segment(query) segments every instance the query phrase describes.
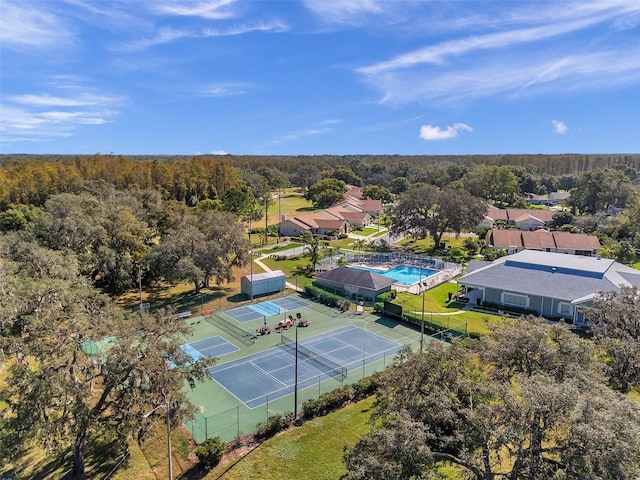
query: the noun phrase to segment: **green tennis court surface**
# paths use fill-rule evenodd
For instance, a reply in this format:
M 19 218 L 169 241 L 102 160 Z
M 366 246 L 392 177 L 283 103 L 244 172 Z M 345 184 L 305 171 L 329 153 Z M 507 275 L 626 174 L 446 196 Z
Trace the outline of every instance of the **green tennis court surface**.
M 349 369 L 362 368 L 362 364 L 380 359 L 383 354 L 393 355 L 402 347 L 398 343 L 350 325 L 298 341 L 298 388 L 303 389 L 317 384 L 319 376 L 321 381 L 346 374 Z M 208 369 L 213 378 L 222 386 L 247 406 L 252 408 L 266 403 L 267 398 L 274 399 L 292 393 L 295 382 L 295 367 L 296 347 L 294 342 L 289 339 L 280 346 Z
M 211 312 L 210 317 L 193 316 L 189 321 L 193 329 L 192 336 L 185 341 L 200 353 L 213 353 L 224 344 L 209 339 L 220 337 L 235 348 L 223 355 L 212 369 L 212 378 L 197 384 L 195 389 L 186 388 L 186 393 L 197 408 L 194 419 L 185 419 L 184 424 L 198 442 L 218 435 L 225 443 L 256 430 L 256 425 L 267 420 L 271 416 L 300 410 L 305 401 L 380 371 L 392 363 L 399 348 L 408 344 L 414 351 L 419 348 L 420 332 L 403 323 L 366 312 L 342 311 L 316 302 L 305 296 L 295 294 L 269 299 L 270 303 L 286 311 L 269 316 L 259 315 L 248 302 L 234 309 L 238 315 L 235 319 L 228 315 L 228 311 Z M 306 327 L 293 327 L 281 333 L 275 332 L 278 322 L 298 313 L 310 324 Z M 295 345 L 288 343 L 294 340 L 297 331 L 299 344 L 304 350 L 299 349 L 297 397 L 293 395 L 295 380 Z M 247 331 L 256 332 L 264 325 L 265 319 L 272 330 L 270 334 L 253 337 L 247 342 Z M 241 318 L 241 309 L 245 308 L 256 313 L 251 320 Z M 425 336 L 424 342 L 432 340 Z M 342 368 L 347 368 L 345 377 Z
M 298 298 L 283 297 L 269 301 L 265 301 L 250 305 L 227 310 L 224 313 L 235 320 L 242 323 L 265 317 L 277 315 L 303 307 L 308 304 Z
M 238 348 L 221 337 L 219 335 L 185 345 L 182 348 L 196 360 L 202 357 L 219 357 L 234 351 L 238 350 Z

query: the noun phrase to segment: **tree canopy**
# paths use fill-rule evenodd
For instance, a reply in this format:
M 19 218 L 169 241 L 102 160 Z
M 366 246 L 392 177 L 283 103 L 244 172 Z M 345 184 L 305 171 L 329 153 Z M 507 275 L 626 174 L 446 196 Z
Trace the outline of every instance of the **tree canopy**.
M 193 385 L 204 378 L 211 360 L 195 361 L 180 348 L 189 331 L 187 324 L 168 312 L 125 314 L 106 296 L 95 290 L 79 272 L 77 259 L 73 253 L 49 250 L 11 235 L 2 238 L 0 244 L 0 288 L 4 297 L 0 305 L 0 351 L 9 355 L 4 388 L 0 393 L 0 400 L 6 407 L 0 420 L 3 447 L 0 451 L 0 460 L 7 462 L 20 458 L 33 439 L 53 453 L 73 449 L 72 479 L 85 476 L 85 452 L 88 442 L 103 438 L 124 450 L 131 436 L 144 437 L 150 425 L 144 413 L 168 401 L 171 417 L 176 423 L 194 411 L 183 390 L 185 383 Z
M 440 245 L 442 234 L 449 229 L 458 234 L 465 229 L 471 230 L 482 220 L 487 209 L 486 203 L 480 199 L 471 195 L 464 190 L 454 189 L 439 190 L 432 187 L 422 187 L 409 190 L 400 195 L 390 213 L 392 234 L 408 233 L 423 238 L 430 234 L 434 240 L 436 247 Z
M 436 478 L 434 468 L 441 465 L 453 465 L 464 477 L 485 480 L 504 479 L 634 479 L 640 474 L 640 408 L 636 402 L 606 386 L 599 358 L 593 344 L 580 338 L 561 326 L 546 326 L 531 320 L 521 320 L 515 323 L 498 326 L 492 335 L 446 347 L 431 343 L 425 353 L 405 351 L 399 361 L 381 376 L 382 390 L 378 396 L 372 431 L 346 453 L 347 480 L 382 479 Z

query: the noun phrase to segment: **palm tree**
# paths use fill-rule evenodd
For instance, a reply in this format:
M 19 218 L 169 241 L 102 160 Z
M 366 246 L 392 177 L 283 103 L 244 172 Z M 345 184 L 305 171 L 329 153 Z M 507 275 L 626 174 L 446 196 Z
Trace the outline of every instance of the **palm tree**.
M 320 238 L 314 235 L 309 232 L 305 232 L 302 236 L 302 240 L 304 244 L 303 251 L 307 251 L 309 253 L 312 271 L 314 271 L 320 259 L 320 251 L 322 246 L 320 242 Z
M 354 242 L 354 244 L 355 248 L 359 251 L 360 255 L 361 260 L 362 258 L 362 251 L 366 244 L 366 240 L 362 239 L 359 239 Z
M 335 254 L 339 251 L 336 247 L 329 246 L 324 249 L 325 251 L 324 256 L 329 258 L 330 260 L 330 268 L 334 267 L 333 266 L 333 258 Z

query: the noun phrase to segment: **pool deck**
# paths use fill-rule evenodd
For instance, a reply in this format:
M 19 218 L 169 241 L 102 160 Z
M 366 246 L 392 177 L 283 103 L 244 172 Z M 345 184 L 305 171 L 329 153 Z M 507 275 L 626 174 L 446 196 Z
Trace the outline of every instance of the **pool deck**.
M 454 278 L 462 273 L 462 266 L 456 269 L 446 269 L 440 270 L 430 265 L 426 266 L 423 264 L 413 264 L 409 262 L 375 263 L 360 262 L 349 265 L 355 267 L 361 267 L 381 271 L 388 271 L 399 266 L 414 267 L 437 272 L 411 284 L 396 283 L 392 285 L 392 289 L 403 292 L 411 293 L 416 295 L 420 295 L 425 291 L 447 282 Z

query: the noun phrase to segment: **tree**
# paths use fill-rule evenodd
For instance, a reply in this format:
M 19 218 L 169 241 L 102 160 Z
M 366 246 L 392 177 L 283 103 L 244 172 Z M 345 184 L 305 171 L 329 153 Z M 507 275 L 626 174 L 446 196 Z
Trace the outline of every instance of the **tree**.
M 387 188 L 376 185 L 368 185 L 363 188 L 363 198 L 367 199 L 380 200 L 384 203 L 389 203 L 393 201 L 393 196 Z
M 432 187 L 421 187 L 423 188 L 412 189 L 399 196 L 396 206 L 390 212 L 392 224 L 390 230 L 393 235 L 408 233 L 424 239 L 429 233 L 434 240 L 436 248 L 439 247 L 442 234 L 449 228 L 457 234 L 464 230 L 471 230 L 482 220 L 487 209 L 487 205 L 480 199 L 472 196 L 464 190 L 438 190 Z
M 22 230 L 26 229 L 29 225 L 33 223 L 35 219 L 40 213 L 40 209 L 33 206 L 21 205 L 11 205 L 8 209 L 0 213 L 0 232 L 5 232 L 9 231 Z
M 600 211 L 605 211 L 610 207 L 624 208 L 629 200 L 635 195 L 637 195 L 628 177 L 620 170 L 597 170 L 591 171 L 583 172 L 578 176 L 575 187 L 570 190 L 570 196 L 566 204 L 574 210 L 578 210 L 581 213 L 587 213 L 594 214 Z
M 221 198 L 225 211 L 235 214 L 237 216 L 241 216 L 246 211 L 247 207 L 251 200 L 250 194 L 246 191 L 237 187 L 233 187 L 224 193 Z
M 574 214 L 568 210 L 560 210 L 553 214 L 552 223 L 552 228 L 557 229 L 561 228 L 562 226 L 571 224 L 574 218 Z
M 503 166 L 502 167 L 481 165 L 475 168 L 468 174 L 464 181 L 468 191 L 472 194 L 484 198 L 504 202 L 511 202 L 519 192 L 519 184 L 518 179 L 509 167 Z
M 313 165 L 304 163 L 298 166 L 292 175 L 291 179 L 291 183 L 296 186 L 300 187 L 305 195 L 306 195 L 310 187 L 318 181 L 320 177 L 320 171 Z
M 350 168 L 337 168 L 330 174 L 333 178 L 341 181 L 348 185 L 362 186 L 363 182 L 361 178 L 356 175 Z
M 362 252 L 365 247 L 367 243 L 365 239 L 358 239 L 353 242 L 353 245 L 355 248 L 359 253 L 361 258 L 362 258 Z
M 395 194 L 399 194 L 404 192 L 409 189 L 410 183 L 405 177 L 397 177 L 392 180 L 390 187 L 390 191 Z
M 343 478 L 347 480 L 398 478 L 431 478 L 432 468 L 441 465 L 456 465 L 467 479 L 492 480 L 497 478 L 541 480 L 551 478 L 633 479 L 640 473 L 640 408 L 636 402 L 608 388 L 604 383 L 600 364 L 591 341 L 581 339 L 562 326 L 546 326 L 531 320 L 522 319 L 515 323 L 497 326 L 492 335 L 443 347 L 432 341 L 424 353 L 405 350 L 398 361 L 380 377 L 382 387 L 377 397 L 371 430 L 344 456 L 348 472 Z
M 333 268 L 333 259 L 336 254 L 339 253 L 339 249 L 335 247 L 329 246 L 324 249 L 324 257 L 329 259 L 330 264 L 329 268 Z
M 307 199 L 314 203 L 319 208 L 326 208 L 344 199 L 344 194 L 347 190 L 346 185 L 343 181 L 332 178 L 324 178 L 310 187 L 307 194 Z
M 319 237 L 312 234 L 306 231 L 302 236 L 303 245 L 303 251 L 307 251 L 310 257 L 311 267 L 311 271 L 314 271 L 321 258 L 321 253 L 322 245 Z
M 155 315 L 134 313 L 128 316 L 105 296 L 96 291 L 77 271 L 78 261 L 73 254 L 52 251 L 11 238 L 5 238 L 0 248 L 2 270 L 10 275 L 0 277 L 0 288 L 7 295 L 1 306 L 2 312 L 0 347 L 10 358 L 0 399 L 5 408 L 0 423 L 3 445 L 0 458 L 6 461 L 19 461 L 32 440 L 52 452 L 74 451 L 71 478 L 83 478 L 85 473 L 85 452 L 89 440 L 105 438 L 124 451 L 133 433 L 142 439 L 151 425 L 142 414 L 168 399 L 172 421 L 176 423 L 194 410 L 183 390 L 185 383 L 192 386 L 206 377 L 206 368 L 213 363 L 209 360 L 195 361 L 180 348 L 189 330 L 186 322 L 176 320 L 170 312 L 159 312 Z
M 161 276 L 171 282 L 192 281 L 197 295 L 203 287 L 208 286 L 212 277 L 219 283 L 233 279 L 233 266 L 244 266 L 248 260 L 249 243 L 243 236 L 243 229 L 233 214 L 214 211 L 206 211 L 198 215 L 185 215 L 176 228 L 163 237 L 150 253 L 149 260 L 152 272 L 156 278 Z
M 597 341 L 608 351 L 607 368 L 610 384 L 615 388 L 623 392 L 627 392 L 633 387 L 640 388 L 640 293 L 636 287 L 628 287 L 622 286 L 619 292 L 601 292 L 594 301 L 594 308 L 587 311 L 587 322 L 592 325 Z

